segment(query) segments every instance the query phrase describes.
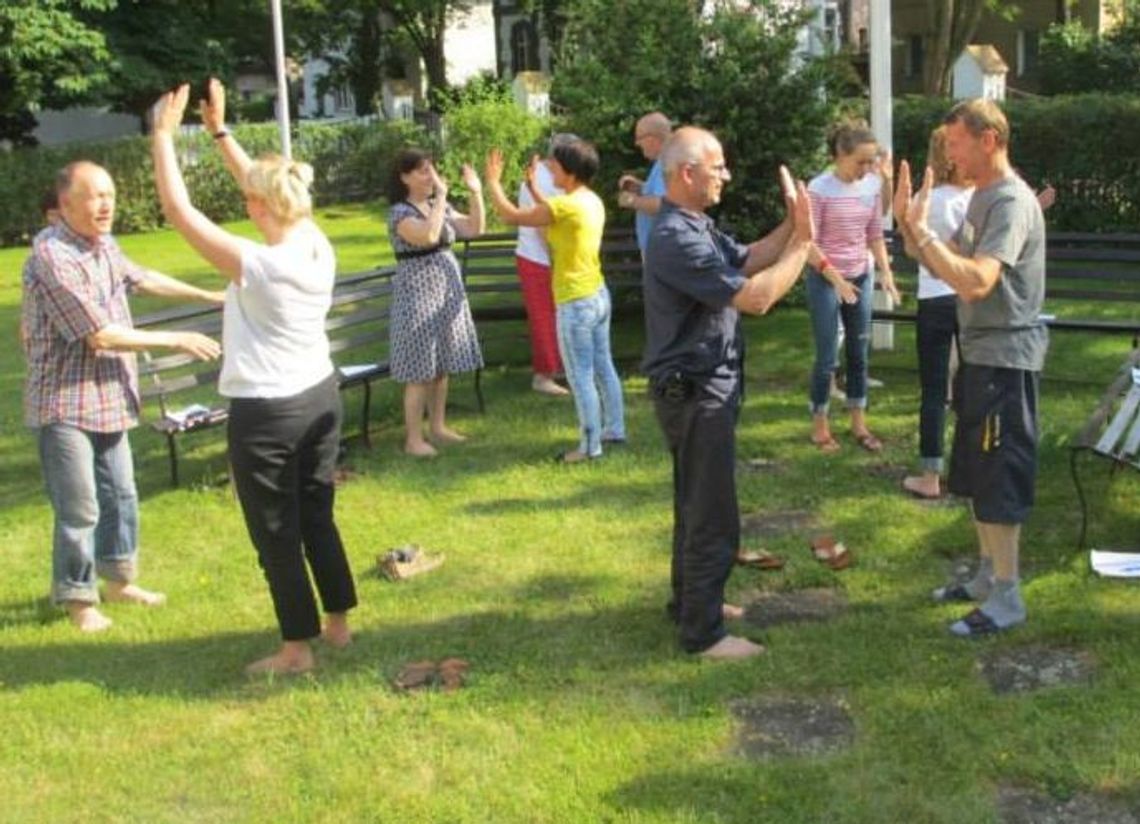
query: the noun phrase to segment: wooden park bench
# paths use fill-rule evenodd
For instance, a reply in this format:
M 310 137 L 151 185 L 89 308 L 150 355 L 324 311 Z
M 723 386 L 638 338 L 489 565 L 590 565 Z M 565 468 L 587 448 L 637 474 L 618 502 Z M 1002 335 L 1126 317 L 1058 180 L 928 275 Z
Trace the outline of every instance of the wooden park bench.
M 1076 438 L 1070 452 L 1070 468 L 1081 509 L 1081 526 L 1078 541 L 1078 551 L 1084 547 L 1088 521 L 1088 504 L 1080 481 L 1078 457 L 1085 451 L 1109 461 L 1112 472 L 1127 466 L 1140 471 L 1140 349 L 1134 349 Z
M 1041 318 L 1050 329 L 1131 335 L 1134 349 L 1140 342 L 1140 315 L 1131 311 L 1140 305 L 1140 234 L 1059 232 L 1047 233 L 1046 311 Z M 904 255 L 899 237 L 890 231 L 887 236 L 894 262 L 905 286 L 899 287 L 913 295 L 917 269 L 913 261 Z M 1082 316 L 1069 309 L 1073 301 L 1118 305 L 1131 315 L 1127 318 Z M 874 321 L 896 321 L 913 322 L 916 317 L 914 310 L 915 301 L 911 300 L 909 310 L 876 310 L 873 314 Z M 1064 309 L 1053 308 L 1056 301 L 1065 301 Z
M 388 328 L 390 315 L 393 268 L 385 267 L 342 278 L 337 281 L 326 326 L 341 391 L 361 387 L 360 434 L 366 446 L 370 445 L 372 382 L 388 377 Z M 199 361 L 179 353 L 154 357 L 144 351 L 140 369 L 140 391 L 143 401 L 157 403 L 158 415 L 150 425 L 166 439 L 172 486 L 179 485 L 179 439 L 185 435 L 222 426 L 228 419 L 228 403 L 217 394 L 218 363 Z M 182 307 L 145 316 L 135 323 L 138 328 L 195 331 L 217 338 L 221 335 L 222 314 L 219 307 Z

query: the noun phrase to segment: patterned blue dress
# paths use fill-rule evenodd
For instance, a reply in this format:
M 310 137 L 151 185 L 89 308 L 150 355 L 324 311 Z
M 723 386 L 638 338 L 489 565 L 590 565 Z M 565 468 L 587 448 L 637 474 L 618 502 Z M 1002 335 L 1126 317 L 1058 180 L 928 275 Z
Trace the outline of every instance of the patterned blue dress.
M 482 367 L 483 361 L 475 327 L 462 281 L 459 263 L 449 247 L 456 235 L 450 206 L 447 211 L 440 239 L 441 248 L 428 249 L 411 245 L 398 235 L 396 225 L 405 218 L 424 218 L 423 214 L 409 203 L 401 202 L 391 206 L 388 221 L 389 237 L 397 257 L 397 269 L 393 285 L 393 301 L 390 328 L 390 363 L 393 380 L 403 383 L 427 383 L 445 374 L 473 371 Z

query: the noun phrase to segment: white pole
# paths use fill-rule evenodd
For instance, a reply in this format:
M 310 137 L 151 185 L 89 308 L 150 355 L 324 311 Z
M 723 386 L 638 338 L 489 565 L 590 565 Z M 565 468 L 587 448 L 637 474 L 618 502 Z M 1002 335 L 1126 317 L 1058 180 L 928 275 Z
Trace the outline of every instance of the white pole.
M 271 0 L 276 66 L 276 76 L 278 93 L 277 98 L 277 116 L 279 127 L 281 143 L 281 154 L 286 158 L 291 158 L 289 102 L 288 85 L 285 64 L 285 55 L 281 4 L 280 0 Z
M 880 147 L 893 152 L 892 84 L 891 69 L 891 9 L 890 0 L 870 0 L 870 75 L 871 97 L 871 125 Z M 872 348 L 877 349 L 893 349 L 893 323 L 874 323 L 872 331 Z M 883 290 L 876 290 L 874 297 L 874 308 L 889 310 L 893 308 L 889 297 Z M 884 223 L 889 227 L 892 219 L 890 213 L 884 217 Z

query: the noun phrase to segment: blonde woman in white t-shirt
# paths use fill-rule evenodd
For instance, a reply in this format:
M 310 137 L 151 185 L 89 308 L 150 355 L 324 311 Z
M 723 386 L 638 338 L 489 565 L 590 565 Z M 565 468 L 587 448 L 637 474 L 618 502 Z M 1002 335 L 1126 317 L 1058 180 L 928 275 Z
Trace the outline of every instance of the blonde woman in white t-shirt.
M 921 498 L 938 498 L 941 494 L 940 480 L 943 469 L 944 435 L 952 350 L 957 340 L 957 299 L 955 291 L 920 265 L 919 271 L 916 343 L 921 389 L 919 428 L 920 432 L 920 474 L 904 477 L 903 486 L 908 493 Z M 950 241 L 962 226 L 974 187 L 947 157 L 944 125 L 931 134 L 927 164 L 933 170 L 935 186 L 931 193 L 929 226 L 943 242 Z
M 266 241 L 260 244 L 228 233 L 192 206 L 178 164 L 173 143 L 190 96 L 187 84 L 161 97 L 154 110 L 153 154 L 157 187 L 164 215 L 193 248 L 229 280 L 224 314 L 223 364 L 218 391 L 231 399 L 227 437 L 234 482 L 247 527 L 270 590 L 283 641 L 279 651 L 246 667 L 249 673 L 291 674 L 310 670 L 315 664 L 311 641 L 319 636 L 332 646 L 343 647 L 352 640 L 346 613 L 357 604 L 353 578 L 334 518 L 334 474 L 340 433 L 341 407 L 325 327 L 335 276 L 335 257 L 328 240 L 311 219 L 311 167 L 275 155 L 252 161 L 224 126 L 224 91 L 218 80 L 210 80 L 208 100 L 200 102 L 203 123 L 221 149 L 228 169 L 242 188 L 248 214 Z M 323 628 L 308 576 L 315 582 L 325 616 Z

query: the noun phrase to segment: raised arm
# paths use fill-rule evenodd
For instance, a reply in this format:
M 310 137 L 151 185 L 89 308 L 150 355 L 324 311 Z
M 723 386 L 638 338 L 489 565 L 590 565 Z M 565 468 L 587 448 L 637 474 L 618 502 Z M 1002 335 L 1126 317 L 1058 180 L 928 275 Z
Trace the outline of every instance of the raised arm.
M 225 300 L 225 292 L 204 290 L 154 270 L 143 269 L 141 280 L 137 283 L 137 287 L 141 292 L 155 296 L 179 299 L 195 300 L 218 305 L 223 304 Z
M 485 210 L 482 193 L 482 185 L 474 169 L 468 164 L 463 164 L 462 169 L 463 181 L 471 196 L 469 199 L 470 207 L 468 214 L 455 213 L 454 220 L 457 232 L 462 238 L 474 238 L 484 233 L 486 227 Z
M 787 292 L 794 284 L 802 272 L 813 244 L 814 230 L 808 193 L 802 182 L 794 183 L 786 167 L 781 166 L 780 173 L 781 184 L 789 213 L 792 217 L 784 246 L 775 262 L 751 275 L 747 282 L 733 298 L 733 305 L 742 312 L 754 314 L 763 314 L 770 310 Z M 753 256 L 750 248 L 749 259 Z
M 199 112 L 206 129 L 220 148 L 227 168 L 239 186 L 243 185 L 252 161 L 233 135 L 225 126 L 225 92 L 223 84 L 215 78 L 210 78 L 207 88 L 207 99 L 199 100 Z
M 174 91 L 165 93 L 155 106 L 152 146 L 156 183 L 163 212 L 166 218 L 200 255 L 232 281 L 239 282 L 241 274 L 241 248 L 238 239 L 216 225 L 193 206 L 179 168 L 174 146 L 174 134 L 180 126 L 189 96 L 189 86 L 184 84 Z
M 527 209 L 521 209 L 509 200 L 503 190 L 501 182 L 503 167 L 502 152 L 498 149 L 492 149 L 487 156 L 484 175 L 492 205 L 501 220 L 509 225 L 539 227 L 550 225 L 553 221 L 553 215 L 548 205 L 544 202 L 540 202 Z
M 430 210 L 425 218 L 410 217 L 402 220 L 396 225 L 396 231 L 401 238 L 410 244 L 421 247 L 432 247 L 437 245 L 440 241 L 448 207 L 447 197 L 448 187 L 445 181 L 438 174 L 433 164 L 430 168 L 433 185 L 433 197 Z

